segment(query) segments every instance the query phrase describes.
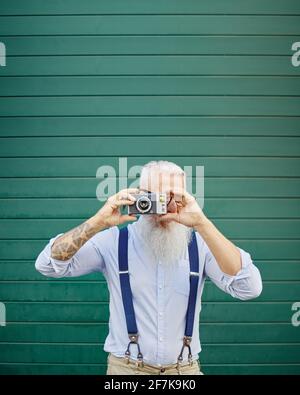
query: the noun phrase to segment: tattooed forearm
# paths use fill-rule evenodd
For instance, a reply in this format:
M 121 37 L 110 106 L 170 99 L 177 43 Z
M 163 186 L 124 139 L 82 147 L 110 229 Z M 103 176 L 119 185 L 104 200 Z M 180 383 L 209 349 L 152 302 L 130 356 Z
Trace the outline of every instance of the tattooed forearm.
M 88 222 L 84 222 L 84 223 L 64 234 L 56 240 L 52 246 L 51 253 L 51 257 L 58 260 L 66 260 L 71 258 L 83 245 L 87 241 L 100 230 Z

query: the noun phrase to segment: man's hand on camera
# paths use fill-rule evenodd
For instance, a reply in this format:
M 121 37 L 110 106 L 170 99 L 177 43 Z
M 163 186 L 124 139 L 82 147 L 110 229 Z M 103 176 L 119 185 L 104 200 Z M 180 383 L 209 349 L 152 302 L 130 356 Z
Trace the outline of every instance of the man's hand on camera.
M 207 220 L 206 216 L 205 216 L 197 202 L 195 198 L 186 191 L 185 190 L 176 191 L 176 194 L 182 194 L 182 204 L 177 208 L 177 212 L 170 212 L 166 214 L 159 216 L 159 221 L 174 221 L 189 227 L 196 227 L 202 224 Z
M 116 194 L 109 197 L 105 204 L 97 213 L 94 217 L 99 223 L 105 227 L 110 227 L 122 224 L 129 221 L 134 221 L 138 218 L 133 215 L 123 215 L 120 210 L 121 206 L 133 205 L 136 200 L 131 194 L 137 193 L 140 191 L 135 188 L 130 188 L 128 189 L 124 189 L 120 191 Z

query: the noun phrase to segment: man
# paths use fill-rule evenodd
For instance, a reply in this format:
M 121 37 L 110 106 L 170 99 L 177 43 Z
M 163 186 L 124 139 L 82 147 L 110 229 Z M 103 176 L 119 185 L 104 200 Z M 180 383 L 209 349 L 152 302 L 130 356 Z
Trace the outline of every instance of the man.
M 82 224 L 66 233 L 54 237 L 40 254 L 36 262 L 37 270 L 47 276 L 56 278 L 78 276 L 94 272 L 102 272 L 107 281 L 110 297 L 109 333 L 103 349 L 109 353 L 107 374 L 202 374 L 197 362 L 201 349 L 199 337 L 199 315 L 201 308 L 201 298 L 205 277 L 210 278 L 220 289 L 241 300 L 246 300 L 259 296 L 262 290 L 262 283 L 259 271 L 254 265 L 249 254 L 236 246 L 223 235 L 204 214 L 195 200 L 185 189 L 185 174 L 181 168 L 173 163 L 165 161 L 153 161 L 143 167 L 140 179 L 140 189 L 126 189 L 109 198 L 105 204 L 97 213 Z M 134 310 L 138 332 L 138 341 L 133 341 L 130 357 L 124 358 L 124 353 L 128 346 L 128 336 L 126 314 L 123 306 L 118 253 L 119 231 L 117 225 L 135 221 L 128 225 L 128 269 Z M 154 214 L 143 215 L 136 221 L 136 216 L 121 213 L 121 206 L 133 205 L 136 200 L 133 195 L 140 191 L 161 192 L 167 195 L 167 214 L 160 215 Z M 198 276 L 193 327 L 194 338 L 186 345 L 191 347 L 192 364 L 187 362 L 188 346 L 183 350 L 182 363 L 178 364 L 178 355 L 183 345 L 182 341 L 185 329 L 190 290 L 190 283 L 189 279 L 192 274 Z M 197 259 L 199 266 L 199 274 L 190 272 L 189 261 L 189 245 L 194 229 L 197 248 Z M 143 364 L 138 364 L 137 344 L 143 355 Z

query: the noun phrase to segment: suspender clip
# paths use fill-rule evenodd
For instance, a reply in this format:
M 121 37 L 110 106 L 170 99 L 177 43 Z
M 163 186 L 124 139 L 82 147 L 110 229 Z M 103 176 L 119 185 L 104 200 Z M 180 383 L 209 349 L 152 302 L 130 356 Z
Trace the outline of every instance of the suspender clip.
M 183 339 L 183 343 L 182 348 L 177 360 L 177 368 L 179 368 L 182 363 L 183 359 L 183 352 L 185 347 L 188 347 L 188 361 L 190 366 L 194 365 L 193 364 L 191 349 L 191 346 L 190 346 L 192 339 L 192 337 L 188 336 L 184 336 Z
M 132 344 L 136 344 L 138 349 L 137 359 L 136 366 L 138 367 L 142 367 L 143 365 L 143 355 L 140 350 L 140 347 L 138 343 L 138 337 L 139 337 L 138 333 L 134 333 L 136 334 L 129 334 L 129 340 L 130 340 L 128 344 L 127 349 L 125 352 L 125 358 L 128 365 L 129 363 L 131 353 L 130 351 L 130 347 Z

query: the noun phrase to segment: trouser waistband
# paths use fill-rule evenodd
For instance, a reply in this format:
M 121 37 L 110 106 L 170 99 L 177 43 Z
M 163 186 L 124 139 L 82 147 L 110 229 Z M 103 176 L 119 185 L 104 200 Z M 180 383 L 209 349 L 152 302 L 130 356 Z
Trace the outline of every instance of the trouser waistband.
M 159 366 L 158 365 L 154 365 L 143 362 L 143 366 L 138 369 L 144 369 L 150 371 L 154 373 L 165 372 L 176 369 L 178 368 L 178 364 L 177 363 Z M 117 357 L 114 355 L 110 353 L 108 357 L 109 362 L 121 364 L 127 366 L 137 367 L 137 361 L 130 359 L 128 360 L 123 357 Z M 190 368 L 191 366 L 188 362 L 184 362 L 180 365 L 179 369 L 184 370 Z M 198 359 L 193 361 L 192 365 L 194 366 L 198 364 L 198 365 L 200 369 L 200 364 Z

